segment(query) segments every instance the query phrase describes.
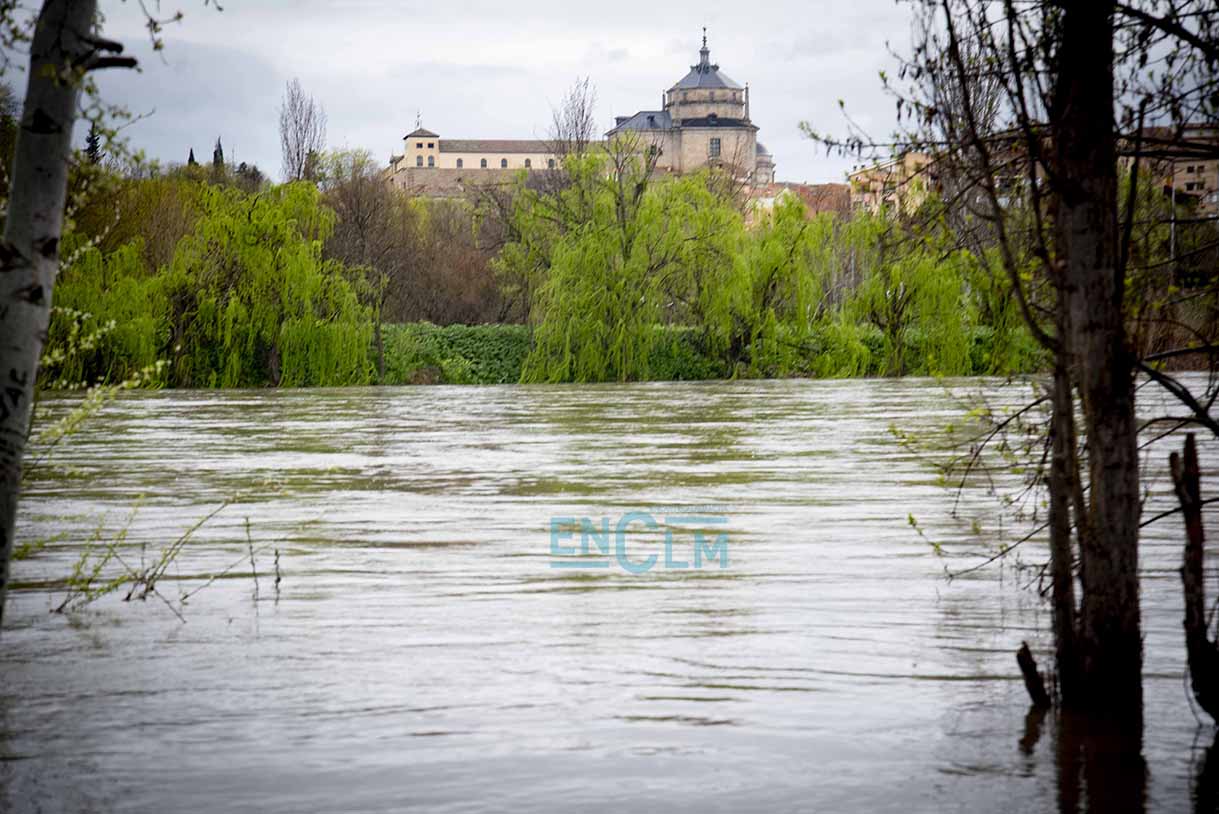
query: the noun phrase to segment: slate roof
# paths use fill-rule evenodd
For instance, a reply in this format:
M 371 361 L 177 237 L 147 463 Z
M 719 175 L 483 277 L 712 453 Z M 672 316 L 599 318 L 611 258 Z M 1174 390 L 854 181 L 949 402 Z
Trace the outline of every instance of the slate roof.
M 673 86 L 673 89 L 694 89 L 699 88 L 722 89 L 742 89 L 741 85 L 737 83 L 719 70 L 719 65 L 692 66 L 690 72 Z
M 681 119 L 680 124 L 681 128 L 745 128 L 757 130 L 757 126 L 748 121 L 741 119 L 717 116 L 713 114 L 705 117 Z
M 636 131 L 667 130 L 672 127 L 672 120 L 668 111 L 640 111 L 619 123 L 610 131 L 611 133 L 624 130 Z
M 483 153 L 506 154 L 544 154 L 554 152 L 548 142 L 540 140 L 482 139 L 442 139 L 439 143 L 439 151 L 443 153 Z
M 700 63 L 691 67 L 690 71 L 674 85 L 672 89 L 694 89 L 699 88 L 722 89 L 743 89 L 740 85 L 721 72 L 718 65 L 711 63 L 709 57 L 710 51 L 706 44 L 705 36 L 703 46 L 700 50 Z
M 406 135 L 404 138 L 414 138 L 418 137 L 425 138 L 439 138 L 438 134 L 423 128 L 419 128 L 414 131 Z

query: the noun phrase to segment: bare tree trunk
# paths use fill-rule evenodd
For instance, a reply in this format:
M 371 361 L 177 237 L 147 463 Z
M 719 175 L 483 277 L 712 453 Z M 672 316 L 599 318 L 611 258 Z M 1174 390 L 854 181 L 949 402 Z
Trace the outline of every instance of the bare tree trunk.
M 31 64 L 23 114 L 15 148 L 10 201 L 0 255 L 0 392 L 0 581 L 0 623 L 9 579 L 9 562 L 12 553 L 22 467 L 38 365 L 49 324 L 52 289 L 57 272 L 73 129 L 81 79 L 100 43 L 91 36 L 96 10 L 95 0 L 45 0 L 39 16 L 31 46 Z
M 1183 563 L 1181 571 L 1185 604 L 1184 624 L 1187 649 L 1187 657 L 1193 693 L 1199 704 L 1215 721 L 1219 721 L 1219 642 L 1211 641 L 1208 635 L 1204 579 L 1204 529 L 1202 519 L 1200 473 L 1194 433 L 1186 436 L 1183 466 L 1180 456 L 1175 452 L 1170 455 L 1170 466 L 1175 488 L 1184 518 L 1186 535 Z
M 1142 661 L 1138 573 L 1139 496 L 1132 355 L 1126 345 L 1118 271 L 1117 191 L 1114 107 L 1114 2 L 1075 0 L 1064 4 L 1051 116 L 1056 182 L 1059 194 L 1056 232 L 1058 255 L 1064 266 L 1061 293 L 1070 307 L 1070 346 L 1084 414 L 1090 485 L 1088 516 L 1079 518 L 1083 590 L 1079 629 L 1081 701 L 1094 712 L 1141 721 L 1142 699 L 1141 673 Z

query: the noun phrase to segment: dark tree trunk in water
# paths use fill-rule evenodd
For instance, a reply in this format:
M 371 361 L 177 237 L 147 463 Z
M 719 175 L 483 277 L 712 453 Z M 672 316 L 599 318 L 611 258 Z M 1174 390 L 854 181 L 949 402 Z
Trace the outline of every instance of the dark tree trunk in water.
M 1060 352 L 1055 364 L 1052 397 L 1051 440 L 1051 458 L 1049 492 L 1050 554 L 1052 616 L 1059 690 L 1062 698 L 1069 699 L 1077 697 L 1079 681 L 1078 645 L 1076 639 L 1076 608 L 1070 508 L 1074 468 L 1074 404 L 1065 361 Z M 1067 332 L 1062 329 L 1065 309 L 1060 308 L 1060 336 L 1066 337 Z
M 1198 703 L 1215 721 L 1219 722 L 1219 649 L 1216 642 L 1210 640 L 1207 627 L 1207 612 L 1204 584 L 1204 530 L 1202 516 L 1200 474 L 1194 434 L 1190 433 L 1186 439 L 1183 464 L 1180 456 L 1174 452 L 1170 457 L 1171 474 L 1184 518 L 1186 534 L 1183 565 L 1181 571 L 1185 604 L 1184 624 L 1187 649 L 1187 657 L 1193 693 Z
M 1026 689 L 1032 700 L 1035 709 L 1044 709 L 1051 706 L 1051 700 L 1044 687 L 1044 683 L 1027 643 L 1023 642 L 1021 647 L 1017 654 L 1017 661 L 1022 673 Z
M 1137 552 L 1140 510 L 1134 398 L 1133 357 L 1127 347 L 1118 266 L 1117 171 L 1114 113 L 1114 3 L 1067 0 L 1062 7 L 1061 37 L 1055 60 L 1055 81 L 1050 117 L 1054 155 L 1052 170 L 1057 197 L 1056 248 L 1062 274 L 1059 295 L 1067 298 L 1072 379 L 1077 383 L 1084 418 L 1090 486 L 1086 516 L 1076 517 L 1080 542 L 1082 599 L 1078 619 L 1079 691 L 1063 701 L 1091 712 L 1139 724 L 1142 711 L 1142 663 Z

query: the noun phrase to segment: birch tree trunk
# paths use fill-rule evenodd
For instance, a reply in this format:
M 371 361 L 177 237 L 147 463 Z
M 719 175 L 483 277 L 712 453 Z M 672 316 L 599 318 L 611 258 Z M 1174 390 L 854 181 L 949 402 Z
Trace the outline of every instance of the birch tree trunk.
M 42 5 L 31 44 L 28 83 L 11 174 L 11 192 L 3 239 L 0 243 L 0 489 L 0 621 L 2 625 L 14 539 L 20 483 L 38 365 L 49 324 L 52 290 L 58 267 L 73 128 L 81 82 L 98 49 L 116 50 L 92 37 L 96 0 L 46 0 Z

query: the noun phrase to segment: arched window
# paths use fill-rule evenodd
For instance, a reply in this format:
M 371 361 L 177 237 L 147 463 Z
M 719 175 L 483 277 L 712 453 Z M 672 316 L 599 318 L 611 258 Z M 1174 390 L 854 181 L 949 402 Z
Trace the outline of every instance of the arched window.
M 463 168 L 463 159 L 459 158 L 456 161 L 456 167 L 459 169 Z
M 550 169 L 554 169 L 556 165 L 555 159 L 551 158 L 552 159 L 548 159 L 548 168 Z
M 435 167 L 435 160 L 434 156 L 428 156 L 427 163 L 429 167 Z
M 526 169 L 530 169 L 532 165 L 531 164 L 531 159 L 526 158 L 524 162 L 524 166 Z
M 488 164 L 487 165 L 487 161 L 484 157 L 480 162 L 480 167 L 483 168 L 487 168 Z
M 508 168 L 508 161 L 506 158 L 502 159 L 501 158 L 500 167 L 503 168 Z
M 418 167 L 422 167 L 423 165 L 423 157 L 421 156 L 417 156 L 417 161 L 416 166 Z

